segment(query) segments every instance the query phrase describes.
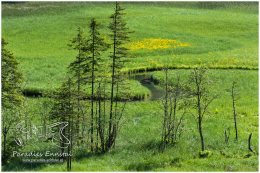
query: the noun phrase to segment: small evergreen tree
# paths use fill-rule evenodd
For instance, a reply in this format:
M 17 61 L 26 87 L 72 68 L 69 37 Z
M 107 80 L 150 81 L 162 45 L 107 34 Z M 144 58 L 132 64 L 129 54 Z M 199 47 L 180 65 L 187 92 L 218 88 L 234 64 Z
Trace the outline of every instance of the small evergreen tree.
M 10 140 L 8 142 L 9 134 L 12 134 L 12 130 L 14 125 L 18 122 L 19 122 L 20 116 L 18 109 L 20 109 L 21 104 L 23 100 L 22 92 L 21 89 L 22 79 L 22 74 L 19 70 L 18 67 L 18 63 L 16 59 L 11 52 L 6 49 L 7 41 L 6 43 L 4 39 L 2 39 L 2 46 L 1 50 L 2 62 L 1 64 L 2 74 L 1 80 L 2 84 L 2 138 L 3 145 L 2 150 L 3 148 L 2 155 L 2 161 L 4 165 L 7 162 L 9 153 L 9 151 L 10 153 L 12 148 L 10 144 Z
M 115 97 L 118 96 L 118 91 L 120 79 L 120 72 L 123 67 L 126 60 L 127 54 L 127 49 L 125 46 L 125 42 L 126 44 L 129 40 L 129 36 L 128 36 L 130 32 L 128 28 L 124 19 L 124 14 L 125 16 L 124 10 L 117 1 L 115 4 L 115 9 L 114 14 L 110 17 L 112 20 L 109 26 L 109 28 L 111 32 L 110 36 L 112 40 L 112 53 L 111 58 L 112 62 L 111 67 L 111 85 L 110 106 L 109 121 L 108 138 L 106 146 L 106 150 L 109 150 L 113 145 L 115 141 L 117 135 L 118 127 L 119 116 L 116 115 L 116 105 L 118 104 L 114 104 L 118 98 Z
M 83 119 L 82 115 L 83 117 L 81 102 L 83 96 L 82 91 L 82 86 L 86 78 L 85 75 L 85 68 L 89 68 L 90 67 L 86 67 L 86 54 L 84 49 L 85 49 L 86 44 L 86 40 L 83 34 L 84 34 L 81 28 L 79 26 L 77 36 L 70 41 L 72 42 L 68 45 L 72 48 L 76 51 L 77 51 L 76 59 L 71 63 L 70 62 L 69 68 L 68 66 L 70 72 L 72 72 L 73 76 L 73 80 L 76 86 L 76 93 L 77 91 L 76 100 L 77 104 L 76 105 L 76 113 L 77 115 L 75 123 L 76 127 L 75 131 L 75 134 L 78 138 L 80 134 L 80 120 Z
M 91 115 L 90 119 L 91 143 L 91 150 L 93 153 L 94 149 L 94 118 L 95 120 L 94 113 L 95 91 L 96 90 L 95 85 L 97 78 L 96 72 L 98 72 L 98 68 L 100 68 L 101 54 L 103 52 L 108 48 L 108 44 L 105 43 L 99 32 L 99 26 L 94 18 L 91 21 L 89 26 L 90 30 L 90 34 L 85 47 L 83 51 L 87 54 L 86 59 L 85 67 L 84 69 L 86 73 L 90 73 L 91 89 Z
M 71 159 L 73 142 L 72 137 L 74 136 L 75 126 L 73 118 L 74 120 L 73 101 L 73 92 L 71 88 L 71 84 L 72 84 L 70 77 L 66 82 L 62 84 L 61 88 L 56 92 L 54 105 L 51 112 L 50 117 L 50 118 L 53 122 L 54 123 L 58 123 L 59 125 L 57 129 L 56 128 L 56 133 L 58 133 L 58 136 L 54 139 L 53 140 L 57 142 L 61 151 L 61 153 L 64 153 L 65 149 L 67 149 L 68 156 L 66 159 L 67 161 L 67 171 L 71 170 Z

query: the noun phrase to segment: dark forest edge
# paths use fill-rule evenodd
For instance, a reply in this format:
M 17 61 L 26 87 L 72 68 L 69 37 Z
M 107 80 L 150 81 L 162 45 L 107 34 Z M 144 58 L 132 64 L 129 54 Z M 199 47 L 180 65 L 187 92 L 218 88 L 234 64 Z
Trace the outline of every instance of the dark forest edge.
M 154 4 L 155 6 L 170 7 L 181 8 L 185 8 L 190 9 L 188 8 L 209 9 L 233 9 L 246 12 L 254 13 L 258 13 L 258 8 L 257 6 L 258 2 L 205 2 L 188 2 L 190 3 L 182 2 L 166 2 L 160 1 L 162 2 L 138 2 L 138 4 L 142 5 Z M 11 6 L 19 8 L 21 6 L 27 6 L 28 4 L 33 7 L 38 7 L 38 6 L 43 4 L 50 5 L 57 3 L 58 2 L 36 2 L 38 3 L 24 1 L 16 2 L 15 1 L 11 2 L 5 1 L 7 2 L 2 2 L 3 6 L 2 13 L 3 11 L 3 15 L 10 16 L 14 16 L 16 15 L 15 10 L 11 9 L 8 9 L 7 6 Z M 66 4 L 68 9 L 72 6 L 70 5 L 76 6 L 80 5 L 88 3 L 86 4 L 94 5 L 99 2 L 93 2 L 89 1 L 91 2 L 62 2 L 65 6 Z M 19 16 L 22 15 L 28 15 L 28 11 L 32 11 L 31 10 L 27 10 L 25 9 L 20 11 Z M 113 2 L 106 2 L 104 1 L 99 3 L 102 4 L 110 4 Z M 34 12 L 41 14 L 41 10 L 35 9 Z M 51 7 L 52 10 L 59 9 L 58 7 Z M 124 2 L 124 4 L 132 4 L 132 2 Z

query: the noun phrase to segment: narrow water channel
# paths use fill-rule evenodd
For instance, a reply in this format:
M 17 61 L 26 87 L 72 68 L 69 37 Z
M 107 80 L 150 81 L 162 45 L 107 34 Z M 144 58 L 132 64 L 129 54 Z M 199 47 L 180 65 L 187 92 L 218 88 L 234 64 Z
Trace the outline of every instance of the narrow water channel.
M 138 74 L 134 74 L 130 75 L 130 79 L 136 80 L 140 82 L 142 86 L 143 86 L 149 89 L 151 93 L 151 96 L 147 99 L 152 100 L 157 100 L 161 98 L 165 95 L 165 91 L 161 88 L 158 86 L 156 86 L 156 82 L 154 80 L 152 76 L 152 74 L 146 73 L 140 73 Z
M 160 88 L 157 81 L 155 80 L 154 79 L 151 73 L 138 73 L 134 74 L 131 74 L 129 77 L 129 79 L 138 81 L 143 86 L 150 90 L 151 96 L 147 98 L 145 99 L 147 100 L 157 100 L 165 96 L 165 92 L 163 88 Z M 29 97 L 43 97 L 42 91 L 34 90 L 24 90 L 23 92 L 24 96 Z

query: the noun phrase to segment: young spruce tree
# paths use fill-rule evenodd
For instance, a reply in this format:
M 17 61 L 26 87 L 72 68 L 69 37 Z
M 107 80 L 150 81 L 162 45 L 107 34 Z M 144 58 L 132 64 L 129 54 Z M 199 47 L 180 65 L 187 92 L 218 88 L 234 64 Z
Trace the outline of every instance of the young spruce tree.
M 115 6 L 114 14 L 110 17 L 112 20 L 109 26 L 109 28 L 111 32 L 110 36 L 112 40 L 112 53 L 111 58 L 112 62 L 111 69 L 111 87 L 110 104 L 109 119 L 108 138 L 106 146 L 106 150 L 109 150 L 113 145 L 115 141 L 117 133 L 118 127 L 118 119 L 115 113 L 116 109 L 114 104 L 116 99 L 118 99 L 119 98 L 115 98 L 117 94 L 119 86 L 120 78 L 120 71 L 123 67 L 126 60 L 127 54 L 127 49 L 125 46 L 125 42 L 126 44 L 129 40 L 129 30 L 124 19 L 124 14 L 125 16 L 124 9 L 120 6 L 121 5 L 117 2 L 116 1 Z
M 87 54 L 86 59 L 85 68 L 83 69 L 87 72 L 85 73 L 90 73 L 91 89 L 91 107 L 90 128 L 91 134 L 90 138 L 91 146 L 91 150 L 93 153 L 94 149 L 94 119 L 95 119 L 94 115 L 95 91 L 98 89 L 94 87 L 97 80 L 97 76 L 98 68 L 100 68 L 101 54 L 103 52 L 108 49 L 108 44 L 105 43 L 103 38 L 100 35 L 99 30 L 99 26 L 94 18 L 92 18 L 89 27 L 90 28 L 89 32 L 90 34 L 88 39 L 86 43 L 86 47 L 84 48 L 84 52 Z M 98 139 L 95 140 L 98 141 Z
M 76 90 L 77 94 L 76 99 L 77 104 L 76 105 L 76 113 L 77 115 L 75 123 L 76 127 L 75 132 L 76 130 L 76 136 L 79 137 L 80 133 L 80 122 L 81 118 L 84 119 L 80 116 L 84 116 L 82 112 L 81 104 L 82 96 L 82 87 L 84 79 L 84 68 L 86 68 L 85 63 L 86 59 L 86 55 L 84 50 L 86 45 L 86 41 L 83 35 L 83 32 L 81 28 L 79 26 L 78 31 L 78 32 L 75 38 L 72 39 L 70 44 L 68 45 L 72 48 L 77 51 L 76 59 L 69 65 L 69 69 L 73 74 L 73 80 L 76 85 Z

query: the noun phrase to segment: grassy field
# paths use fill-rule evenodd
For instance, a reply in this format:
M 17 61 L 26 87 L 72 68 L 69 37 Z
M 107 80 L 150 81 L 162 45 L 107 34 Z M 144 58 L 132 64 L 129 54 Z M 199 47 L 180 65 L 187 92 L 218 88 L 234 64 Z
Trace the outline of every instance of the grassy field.
M 123 118 L 115 149 L 108 153 L 101 155 L 91 155 L 87 153 L 85 148 L 77 148 L 72 165 L 72 171 L 258 171 L 258 39 L 258 5 L 254 3 L 243 3 L 207 5 L 195 2 L 187 3 L 143 3 L 139 2 L 122 4 L 126 9 L 126 17 L 129 28 L 134 31 L 131 36 L 131 42 L 127 45 L 130 50 L 130 60 L 122 71 L 133 73 L 147 71 L 160 81 L 159 86 L 164 82 L 164 73 L 159 70 L 166 66 L 173 69 L 168 74 L 172 82 L 178 73 L 185 82 L 193 67 L 203 65 L 209 67 L 209 76 L 213 83 L 210 88 L 212 93 L 216 93 L 220 96 L 211 104 L 203 126 L 205 137 L 206 149 L 212 151 L 212 156 L 202 159 L 197 156 L 200 149 L 199 138 L 194 117 L 190 115 L 185 116 L 185 130 L 181 139 L 175 146 L 168 147 L 163 153 L 158 150 L 158 144 L 160 140 L 163 113 L 161 101 L 149 101 L 127 102 L 126 113 Z M 27 2 L 29 3 L 2 4 L 2 35 L 9 43 L 8 47 L 18 59 L 25 78 L 24 90 L 46 92 L 51 91 L 60 86 L 66 75 L 68 64 L 74 59 L 76 52 L 69 50 L 67 43 L 76 35 L 77 27 L 82 26 L 87 33 L 90 18 L 95 17 L 100 23 L 105 40 L 109 41 L 108 32 L 109 16 L 113 10 L 113 3 L 87 3 Z M 5 171 L 19 171 L 23 170 L 32 171 L 66 171 L 66 164 L 43 164 L 38 166 L 13 162 L 3 167 Z M 231 88 L 232 81 L 237 81 L 240 97 L 237 103 L 239 140 L 235 143 L 234 136 L 231 95 L 226 91 Z M 41 104 L 48 98 L 27 98 L 28 112 L 37 124 L 42 110 Z M 135 80 L 128 80 L 131 97 L 143 98 L 151 95 L 150 91 Z M 252 145 L 257 154 L 248 158 L 247 137 L 253 132 Z M 38 150 L 46 149 L 49 145 L 45 143 L 39 143 L 23 149 L 25 151 L 33 149 Z M 224 139 L 224 131 L 227 127 L 231 129 L 230 143 L 226 145 Z
M 129 44 L 129 48 L 136 48 L 131 50 L 131 60 L 126 66 L 124 71 L 133 71 L 152 70 L 159 69 L 166 65 L 173 68 L 187 68 L 197 66 L 203 64 L 213 68 L 241 68 L 258 69 L 258 17 L 257 8 L 255 4 L 244 6 L 235 5 L 228 8 L 204 9 L 191 4 L 188 8 L 179 7 L 176 2 L 172 4 L 148 3 L 127 3 L 125 6 L 127 15 L 126 16 L 130 29 L 134 32 L 131 37 L 132 42 Z M 77 27 L 82 26 L 88 33 L 88 25 L 91 17 L 95 17 L 100 24 L 106 40 L 108 31 L 109 17 L 113 9 L 113 3 L 32 3 L 34 2 L 11 5 L 3 4 L 2 9 L 3 13 L 2 24 L 2 36 L 10 43 L 9 47 L 14 53 L 21 63 L 21 68 L 24 73 L 26 81 L 25 88 L 41 90 L 55 88 L 60 85 L 66 73 L 66 68 L 75 56 L 75 52 L 69 49 L 67 45 L 72 38 L 76 35 Z M 187 43 L 188 46 L 180 46 L 180 43 Z M 178 43 L 167 43 L 174 40 Z M 143 45 L 140 49 L 140 44 Z
M 258 156 L 246 157 L 248 153 L 247 144 L 247 140 L 249 133 L 253 132 L 252 145 L 254 150 L 258 152 L 258 109 L 256 105 L 258 104 L 258 87 L 256 84 L 258 80 L 257 71 L 231 70 L 212 70 L 208 73 L 210 78 L 215 84 L 211 89 L 212 92 L 219 93 L 219 98 L 215 100 L 211 106 L 203 127 L 205 136 L 206 148 L 214 153 L 211 157 L 204 159 L 198 158 L 199 144 L 199 138 L 194 117 L 190 115 L 185 116 L 185 130 L 182 138 L 177 145 L 170 147 L 163 153 L 158 150 L 158 144 L 160 141 L 160 137 L 163 114 L 162 106 L 160 101 L 131 102 L 127 104 L 126 113 L 122 121 L 122 127 L 120 131 L 120 135 L 117 141 L 117 147 L 109 153 L 102 155 L 94 155 L 84 154 L 85 148 L 78 149 L 79 154 L 73 162 L 73 171 L 121 171 L 125 170 L 130 171 L 223 171 L 258 171 Z M 233 126 L 232 105 L 230 93 L 227 92 L 231 85 L 232 80 L 238 81 L 240 98 L 237 102 L 239 139 L 238 142 L 234 142 L 235 135 Z M 18 170 L 26 170 L 55 171 L 65 171 L 66 166 L 57 164 L 37 167 L 30 167 L 30 165 L 16 164 L 12 164 L 5 169 Z M 30 99 L 27 101 L 30 106 L 29 113 L 38 119 L 41 110 L 35 110 L 34 106 L 39 108 L 44 99 L 41 99 Z M 176 73 L 181 74 L 184 82 L 191 70 L 174 70 L 169 73 L 169 78 L 174 78 Z M 230 142 L 227 146 L 224 141 L 224 129 L 231 128 Z M 163 72 L 154 72 L 154 76 L 159 79 L 162 77 Z M 31 149 L 39 150 L 39 143 L 37 146 L 33 145 L 28 148 Z M 43 142 L 42 146 L 47 146 Z

